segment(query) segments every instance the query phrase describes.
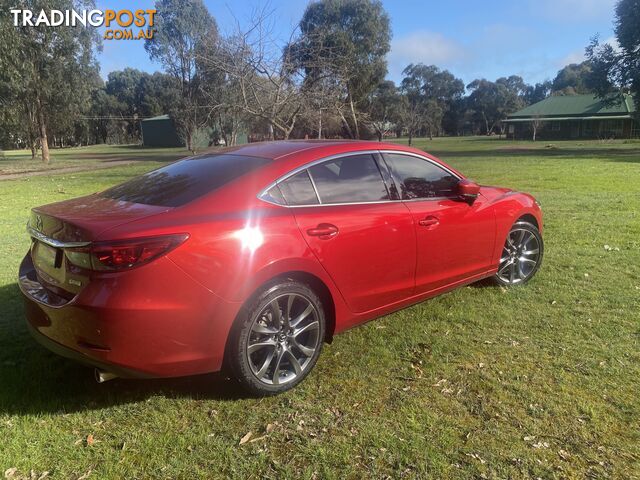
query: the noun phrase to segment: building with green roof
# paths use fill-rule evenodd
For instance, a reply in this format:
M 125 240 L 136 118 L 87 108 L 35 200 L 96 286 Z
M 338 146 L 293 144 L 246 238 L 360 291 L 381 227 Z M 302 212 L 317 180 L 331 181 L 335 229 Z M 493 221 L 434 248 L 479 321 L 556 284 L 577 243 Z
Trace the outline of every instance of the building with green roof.
M 145 147 L 180 147 L 185 146 L 185 142 L 181 140 L 177 132 L 175 124 L 169 115 L 162 115 L 145 119 L 141 121 L 142 140 Z M 199 150 L 212 146 L 218 137 L 213 128 L 204 127 L 196 129 L 192 138 L 193 146 Z M 238 132 L 236 140 L 236 144 L 240 144 L 247 143 L 247 134 L 244 132 Z
M 615 138 L 635 138 L 640 137 L 640 125 L 632 95 L 622 94 L 613 101 L 605 101 L 593 95 L 578 95 L 552 96 L 509 115 L 505 121 L 507 137 L 514 139 L 525 139 L 534 137 L 542 139 Z

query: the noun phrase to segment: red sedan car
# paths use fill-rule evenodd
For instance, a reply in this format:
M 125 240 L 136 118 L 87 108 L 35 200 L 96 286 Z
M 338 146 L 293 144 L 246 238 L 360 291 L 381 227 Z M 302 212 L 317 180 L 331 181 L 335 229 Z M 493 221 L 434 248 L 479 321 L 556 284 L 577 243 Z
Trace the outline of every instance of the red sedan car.
M 33 243 L 20 268 L 19 283 L 25 299 L 28 323 L 35 338 L 53 351 L 97 367 L 98 379 L 121 377 L 168 377 L 214 372 L 227 365 L 245 387 L 256 394 L 272 394 L 292 388 L 307 376 L 318 359 L 323 342 L 351 327 L 466 284 L 490 277 L 503 286 L 526 283 L 541 266 L 543 251 L 541 210 L 533 196 L 503 188 L 479 186 L 436 158 L 417 149 L 393 144 L 352 141 L 284 141 L 233 147 L 178 161 L 96 194 L 34 208 L 27 227 Z

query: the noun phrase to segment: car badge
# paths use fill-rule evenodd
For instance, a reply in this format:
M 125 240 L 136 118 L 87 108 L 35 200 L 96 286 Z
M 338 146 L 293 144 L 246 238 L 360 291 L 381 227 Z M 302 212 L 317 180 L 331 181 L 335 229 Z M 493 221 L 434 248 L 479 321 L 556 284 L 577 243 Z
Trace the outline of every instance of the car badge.
M 43 223 L 42 219 L 40 215 L 36 215 L 35 221 L 36 225 L 35 225 L 37 230 L 40 231 L 42 231 L 43 227 Z

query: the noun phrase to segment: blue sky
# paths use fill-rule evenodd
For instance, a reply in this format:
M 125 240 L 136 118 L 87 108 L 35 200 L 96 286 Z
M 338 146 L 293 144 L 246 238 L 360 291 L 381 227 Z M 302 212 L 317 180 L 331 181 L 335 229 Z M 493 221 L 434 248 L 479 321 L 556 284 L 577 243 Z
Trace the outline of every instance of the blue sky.
M 604 41 L 613 41 L 613 11 L 616 0 L 520 0 L 497 2 L 482 2 L 467 0 L 423 0 L 393 1 L 387 0 L 382 2 L 390 17 L 393 36 L 391 50 L 388 56 L 389 78 L 399 83 L 403 68 L 410 63 L 434 64 L 448 69 L 468 83 L 474 79 L 483 77 L 492 80 L 510 74 L 520 75 L 529 83 L 552 79 L 560 68 L 569 63 L 583 61 L 585 47 L 596 32 Z M 98 56 L 101 66 L 101 74 L 105 79 L 110 71 L 131 67 L 151 72 L 162 68 L 150 61 L 143 47 L 143 41 L 104 41 L 104 50 Z M 229 1 L 203 0 L 223 33 L 232 31 L 237 22 L 246 23 L 251 11 L 266 5 L 257 0 L 237 0 Z M 286 39 L 301 17 L 308 2 L 301 0 L 274 0 L 266 4 L 274 13 L 274 33 Z M 98 0 L 98 8 L 133 9 L 131 0 Z M 136 0 L 135 8 L 153 8 L 154 0 Z

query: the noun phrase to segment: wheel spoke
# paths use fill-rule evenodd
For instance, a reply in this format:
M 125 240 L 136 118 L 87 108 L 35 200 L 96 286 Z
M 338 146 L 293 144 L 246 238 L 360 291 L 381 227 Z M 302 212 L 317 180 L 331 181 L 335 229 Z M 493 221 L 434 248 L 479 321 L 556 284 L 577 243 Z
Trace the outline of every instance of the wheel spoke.
M 512 262 L 510 265 L 510 283 L 514 283 L 515 279 L 516 271 L 516 262 Z
M 264 361 L 262 365 L 256 375 L 258 379 L 262 379 L 265 375 L 274 358 L 276 353 L 276 349 L 273 349 L 267 356 Z
M 300 375 L 302 372 L 302 368 L 299 361 L 298 360 L 293 353 L 289 350 L 286 351 L 286 352 L 289 358 L 289 360 L 294 369 L 296 375 Z
M 498 274 L 502 274 L 511 264 L 512 266 L 513 261 L 510 259 L 508 259 L 508 262 L 501 266 L 498 272 Z
M 535 260 L 524 257 L 519 257 L 519 261 L 522 262 L 531 264 L 535 266 L 537 262 Z
M 276 341 L 272 339 L 261 341 L 248 345 L 247 350 L 248 354 L 250 355 L 261 349 L 266 348 L 272 347 L 274 350 L 276 346 Z
M 539 249 L 537 248 L 530 250 L 526 250 L 522 251 L 522 255 L 535 255 L 539 253 Z
M 307 357 L 311 357 L 314 354 L 315 350 L 314 348 L 311 348 L 301 344 L 296 340 L 294 339 L 291 344 Z
M 252 328 L 252 331 L 259 334 L 268 335 L 272 335 L 277 333 L 278 329 L 273 327 L 265 326 L 267 325 L 262 325 L 256 322 Z
M 295 299 L 297 297 L 294 295 L 289 295 L 287 301 L 287 305 L 284 322 L 285 321 L 285 326 L 289 326 L 291 322 L 292 307 Z
M 294 330 L 293 335 L 294 338 L 296 338 L 300 335 L 306 332 L 316 330 L 319 328 L 319 323 L 316 319 L 303 327 Z
M 272 382 L 275 385 L 279 385 L 280 368 L 283 356 L 284 356 L 284 350 L 281 350 L 278 354 L 277 358 L 276 359 L 276 363 L 274 368 Z
M 518 246 L 521 246 L 525 243 L 523 243 L 526 232 L 525 230 L 520 230 L 520 234 L 517 243 Z
M 306 318 L 314 309 L 313 305 L 309 303 L 303 312 L 299 315 L 292 321 L 290 322 L 290 326 L 294 328 L 296 328 L 298 324 Z
M 517 274 L 519 278 L 521 280 L 525 278 L 525 275 L 523 271 L 522 272 L 522 267 L 520 263 L 521 262 L 515 262 L 514 264 L 517 271 Z

